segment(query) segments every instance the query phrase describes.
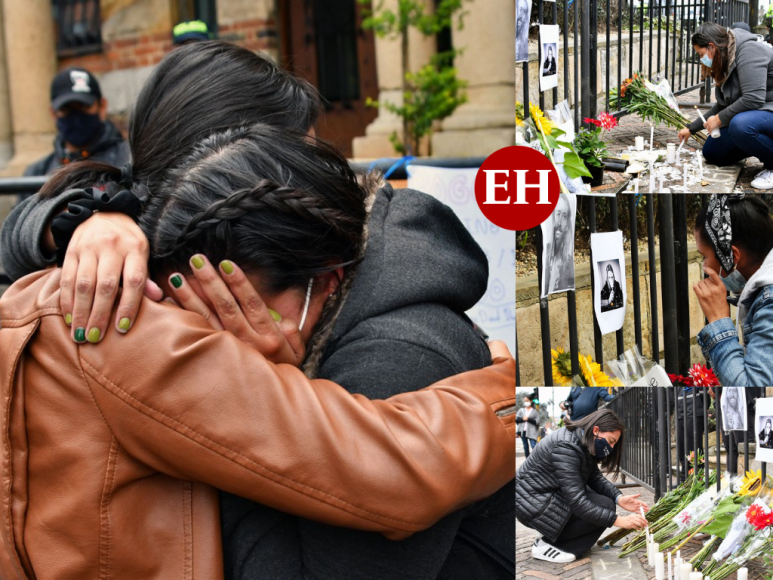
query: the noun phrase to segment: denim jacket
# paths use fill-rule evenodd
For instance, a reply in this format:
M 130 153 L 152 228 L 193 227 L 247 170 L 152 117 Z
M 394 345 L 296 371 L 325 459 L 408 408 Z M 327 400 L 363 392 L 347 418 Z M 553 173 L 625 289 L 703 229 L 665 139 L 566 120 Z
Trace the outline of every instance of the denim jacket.
M 717 320 L 704 327 L 698 335 L 698 342 L 707 360 L 711 362 L 713 369 L 723 386 L 773 386 L 773 283 L 759 287 L 754 294 L 748 297 L 742 296 L 742 310 L 748 310 L 742 319 L 743 337 L 743 347 L 739 342 L 739 336 L 733 321 L 728 317 Z

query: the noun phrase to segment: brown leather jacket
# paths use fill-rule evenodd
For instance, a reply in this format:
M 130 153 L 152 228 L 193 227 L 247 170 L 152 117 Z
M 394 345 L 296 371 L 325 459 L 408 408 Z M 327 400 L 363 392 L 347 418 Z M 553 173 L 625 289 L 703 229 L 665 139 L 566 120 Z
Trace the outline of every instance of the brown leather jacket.
M 272 364 L 230 334 L 211 330 L 202 318 L 164 303 L 145 302 L 132 332 L 124 336 L 110 331 L 100 345 L 78 346 L 71 340 L 59 309 L 59 269 L 23 277 L 0 298 L 0 434 L 2 445 L 0 576 L 5 580 L 21 578 L 56 579 L 115 578 L 222 579 L 221 542 L 216 487 L 294 514 L 333 524 L 380 532 L 396 540 L 431 525 L 446 513 L 492 493 L 514 477 L 514 365 L 512 360 L 442 381 L 442 386 L 374 402 L 322 380 L 309 381 L 296 367 Z

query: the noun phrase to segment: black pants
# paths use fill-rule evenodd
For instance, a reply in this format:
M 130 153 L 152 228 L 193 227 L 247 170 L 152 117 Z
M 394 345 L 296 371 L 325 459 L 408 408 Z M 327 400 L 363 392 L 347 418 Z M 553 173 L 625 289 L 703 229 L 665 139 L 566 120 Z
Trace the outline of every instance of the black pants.
M 695 435 L 693 427 L 693 418 L 697 423 L 697 451 L 704 452 L 703 442 L 704 426 L 704 418 L 703 395 L 696 393 L 695 402 L 693 406 L 693 395 L 690 393 L 686 395 L 686 414 L 683 399 L 677 397 L 676 410 L 678 419 L 677 448 L 678 461 L 680 466 L 686 461 L 686 456 L 696 450 L 696 446 Z M 686 448 L 685 445 L 685 436 L 684 432 L 685 420 L 687 421 L 687 425 Z M 691 467 L 688 461 L 688 472 Z
M 593 546 L 598 540 L 606 528 L 598 526 L 572 513 L 566 525 L 555 542 L 547 542 L 556 548 L 574 555 L 578 558 Z M 593 492 L 590 488 L 586 487 L 587 498 L 593 503 L 604 507 L 616 512 L 616 503 L 610 498 Z

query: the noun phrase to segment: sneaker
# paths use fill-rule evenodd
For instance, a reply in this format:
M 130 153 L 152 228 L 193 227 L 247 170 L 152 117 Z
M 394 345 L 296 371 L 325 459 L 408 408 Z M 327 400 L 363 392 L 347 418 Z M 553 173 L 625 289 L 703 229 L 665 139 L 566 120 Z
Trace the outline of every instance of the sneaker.
M 761 189 L 766 190 L 773 189 L 773 171 L 768 170 L 766 169 L 759 173 L 751 183 L 751 187 L 757 189 Z
M 556 563 L 568 563 L 576 560 L 576 556 L 558 549 L 548 544 L 541 539 L 536 539 L 532 549 L 532 557 L 539 560 Z

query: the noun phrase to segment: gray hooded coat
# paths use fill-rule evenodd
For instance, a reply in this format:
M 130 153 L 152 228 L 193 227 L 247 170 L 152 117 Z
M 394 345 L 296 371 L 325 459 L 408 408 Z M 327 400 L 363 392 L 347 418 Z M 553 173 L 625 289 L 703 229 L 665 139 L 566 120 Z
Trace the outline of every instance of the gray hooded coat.
M 735 55 L 729 54 L 728 76 L 721 86 L 715 86 L 716 102 L 704 116 L 708 119 L 711 115 L 718 115 L 723 127 L 728 127 L 732 119 L 741 112 L 762 110 L 773 112 L 773 48 L 767 43 L 758 41 L 758 36 L 740 29 L 730 30 L 730 34 L 735 35 Z M 703 129 L 703 121 L 699 118 L 690 124 L 689 128 L 693 134 Z

